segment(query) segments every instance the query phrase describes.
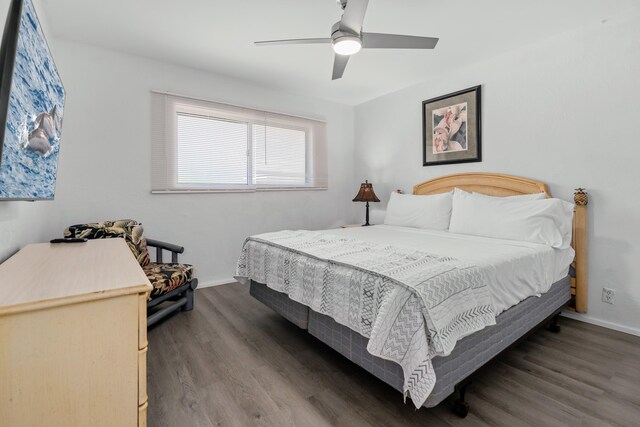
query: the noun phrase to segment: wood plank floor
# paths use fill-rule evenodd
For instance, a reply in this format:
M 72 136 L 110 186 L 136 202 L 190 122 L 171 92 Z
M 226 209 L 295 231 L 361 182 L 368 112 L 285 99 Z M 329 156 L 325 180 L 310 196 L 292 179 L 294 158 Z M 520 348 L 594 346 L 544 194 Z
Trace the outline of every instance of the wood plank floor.
M 148 380 L 149 407 L 147 424 L 154 426 L 485 426 L 640 425 L 640 338 L 565 318 L 561 319 L 561 332 L 557 335 L 542 329 L 481 371 L 466 396 L 471 408 L 468 418 L 462 419 L 451 413 L 447 404 L 416 411 L 411 403 L 404 404 L 401 394 L 369 374 L 252 298 L 246 286 L 235 284 L 197 290 L 194 311 L 177 314 L 149 331 Z

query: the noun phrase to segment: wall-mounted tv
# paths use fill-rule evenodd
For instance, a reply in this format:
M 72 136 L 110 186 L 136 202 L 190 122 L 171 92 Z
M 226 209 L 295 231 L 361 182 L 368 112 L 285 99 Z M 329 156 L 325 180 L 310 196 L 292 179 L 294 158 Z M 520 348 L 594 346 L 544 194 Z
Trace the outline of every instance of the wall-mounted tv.
M 36 13 L 32 0 L 12 0 L 4 30 L 0 52 L 0 166 L 0 200 L 45 200 L 54 198 L 65 95 L 65 91 Z

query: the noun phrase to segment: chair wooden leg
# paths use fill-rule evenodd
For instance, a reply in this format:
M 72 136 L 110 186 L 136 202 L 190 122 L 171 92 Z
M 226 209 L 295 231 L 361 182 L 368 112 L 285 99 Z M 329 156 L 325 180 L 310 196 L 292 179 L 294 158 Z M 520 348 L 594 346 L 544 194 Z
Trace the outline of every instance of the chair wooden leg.
M 187 301 L 182 307 L 182 311 L 189 311 L 193 310 L 194 304 L 194 293 L 193 289 L 189 289 L 185 292 L 184 296 L 186 297 Z

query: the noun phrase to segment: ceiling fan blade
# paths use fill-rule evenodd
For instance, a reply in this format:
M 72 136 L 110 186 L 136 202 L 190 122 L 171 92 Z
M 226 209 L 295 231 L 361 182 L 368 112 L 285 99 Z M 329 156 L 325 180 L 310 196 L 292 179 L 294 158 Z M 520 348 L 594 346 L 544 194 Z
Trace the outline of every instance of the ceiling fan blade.
M 346 31 L 356 34 L 360 34 L 369 0 L 348 0 L 340 23 L 339 30 Z
M 389 48 L 412 49 L 433 49 L 439 41 L 439 38 L 390 34 L 374 33 L 362 33 L 362 48 Z
M 258 41 L 253 43 L 257 46 L 275 45 L 296 44 L 330 44 L 333 40 L 330 38 L 307 38 L 305 39 L 288 39 L 280 40 Z
M 334 61 L 332 77 L 332 80 L 340 79 L 342 77 L 350 56 L 346 55 L 335 54 Z

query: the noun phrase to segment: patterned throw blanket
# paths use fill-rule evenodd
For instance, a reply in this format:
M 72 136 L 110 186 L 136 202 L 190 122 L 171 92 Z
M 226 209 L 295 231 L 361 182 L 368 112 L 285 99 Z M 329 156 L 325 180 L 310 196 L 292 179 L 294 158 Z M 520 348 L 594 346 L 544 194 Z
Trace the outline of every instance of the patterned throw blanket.
M 250 237 L 245 242 L 237 265 L 236 277 L 242 281 L 254 280 L 287 295 L 292 299 L 334 319 L 369 339 L 367 349 L 372 355 L 396 362 L 403 368 L 405 397 L 409 395 L 417 408 L 421 407 L 433 389 L 436 379 L 430 359 L 436 355 L 445 356 L 450 354 L 458 340 L 495 322 L 495 315 L 484 272 L 480 267 L 464 263 L 454 258 L 435 255 L 416 250 L 352 239 L 322 232 L 302 231 L 283 231 Z

